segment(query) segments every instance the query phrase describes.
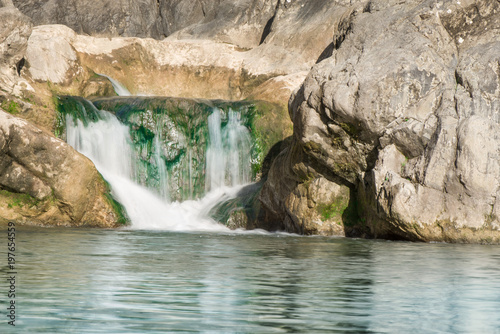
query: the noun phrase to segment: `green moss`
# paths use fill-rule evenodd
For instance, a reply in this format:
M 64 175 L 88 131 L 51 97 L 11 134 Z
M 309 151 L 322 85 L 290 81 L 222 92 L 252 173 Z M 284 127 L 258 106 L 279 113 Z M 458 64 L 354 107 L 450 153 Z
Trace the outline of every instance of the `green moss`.
M 485 215 L 485 220 L 486 224 L 491 224 L 493 222 L 498 220 L 497 216 L 493 213 L 489 213 L 491 214 Z
M 320 215 L 323 222 L 327 221 L 333 218 L 340 218 L 348 207 L 348 203 L 345 198 L 340 197 L 336 197 L 334 201 L 328 204 L 324 203 L 319 204 L 316 208 L 317 211 Z
M 28 194 L 10 192 L 6 190 L 0 190 L 0 195 L 7 199 L 7 208 L 13 208 L 17 207 L 21 208 L 28 207 L 28 208 L 37 207 L 42 201 L 37 199 L 33 197 Z
M 240 81 L 244 83 L 242 88 L 241 86 L 242 94 L 247 96 L 252 92 L 259 86 L 266 81 L 272 77 L 268 75 L 254 75 L 250 74 L 247 70 L 243 69 L 242 70 L 241 77 Z
M 118 218 L 117 221 L 120 224 L 125 225 L 129 224 L 130 220 L 129 220 L 124 207 L 117 201 L 114 198 L 111 194 L 111 188 L 109 184 L 106 180 L 103 179 L 106 185 L 106 190 L 105 197 L 110 205 L 113 209 Z
M 80 120 L 84 125 L 88 125 L 89 122 L 97 122 L 100 118 L 100 114 L 98 109 L 90 102 L 84 98 L 71 96 L 59 96 L 53 95 L 53 102 L 57 111 L 56 121 L 54 133 L 56 137 L 60 137 L 66 132 L 66 115 L 72 116 L 74 122 Z
M 343 140 L 340 136 L 336 136 L 331 139 L 332 143 L 332 147 L 333 146 L 337 148 L 339 148 L 343 147 Z
M 405 159 L 404 162 L 401 163 L 401 174 L 405 173 L 404 172 L 404 170 L 408 162 L 408 159 L 405 155 Z
M 13 115 L 19 114 L 21 110 L 21 108 L 18 103 L 14 101 L 9 101 L 11 102 L 3 101 L 1 105 L 4 110 L 9 113 Z
M 310 142 L 305 143 L 304 147 L 306 151 L 311 152 L 320 153 L 322 152 L 322 148 L 321 148 L 320 144 L 319 144 L 315 142 L 310 141 Z
M 98 109 L 111 111 L 123 123 L 129 126 L 132 140 L 138 159 L 136 169 L 140 183 L 155 189 L 159 184 L 159 169 L 156 165 L 158 160 L 154 156 L 155 140 L 159 138 L 162 146 L 160 159 L 164 161 L 168 174 L 172 200 L 181 200 L 200 197 L 205 191 L 206 150 L 210 144 L 208 124 L 208 117 L 216 107 L 221 110 L 221 127 L 227 125 L 229 109 L 240 112 L 242 124 L 249 129 L 253 141 L 250 152 L 252 176 L 253 181 L 260 175 L 264 159 L 272 146 L 283 139 L 287 133 L 292 131 L 287 111 L 280 106 L 260 101 L 234 101 L 148 97 L 114 97 L 93 99 L 89 106 L 88 101 L 77 97 L 62 96 L 57 100 L 58 112 L 55 134 L 59 137 L 65 135 L 66 115 L 70 115 L 75 119 L 80 119 L 84 124 L 99 119 Z
M 263 162 L 273 145 L 285 139 L 288 135 L 292 133 L 291 123 L 287 111 L 277 104 L 260 101 L 248 101 L 251 103 L 248 107 L 246 115 L 246 126 L 250 129 L 253 139 L 252 154 L 252 171 L 254 177 L 261 172 Z
M 340 123 L 339 126 L 347 133 L 352 137 L 355 139 L 358 138 L 360 131 L 358 128 L 353 125 L 349 123 Z
M 304 187 L 308 188 L 311 183 L 316 177 L 312 172 L 308 172 L 306 173 L 302 172 L 298 172 L 297 175 L 299 178 Z
M 125 225 L 129 224 L 129 220 L 126 215 L 124 207 L 117 201 L 114 199 L 110 193 L 106 193 L 105 195 L 108 202 L 112 207 L 118 218 L 117 221 L 120 224 Z

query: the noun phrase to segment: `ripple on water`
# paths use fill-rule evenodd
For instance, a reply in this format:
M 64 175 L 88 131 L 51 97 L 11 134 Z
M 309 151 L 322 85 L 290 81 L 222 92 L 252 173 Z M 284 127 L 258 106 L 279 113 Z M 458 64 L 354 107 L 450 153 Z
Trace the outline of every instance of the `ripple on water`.
M 19 306 L 18 330 L 28 333 L 156 333 L 170 332 L 307 333 L 403 333 L 412 332 L 435 333 L 463 332 L 478 333 L 496 333 L 500 327 L 500 257 L 496 247 L 488 246 L 409 243 L 267 234 L 257 235 L 226 233 L 176 233 L 156 231 L 45 229 L 20 227 L 18 232 L 19 292 L 17 299 Z

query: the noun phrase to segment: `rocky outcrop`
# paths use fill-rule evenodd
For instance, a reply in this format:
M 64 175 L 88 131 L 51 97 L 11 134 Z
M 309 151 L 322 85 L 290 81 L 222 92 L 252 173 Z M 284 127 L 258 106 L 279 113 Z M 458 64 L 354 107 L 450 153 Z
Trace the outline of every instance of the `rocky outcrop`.
M 115 227 L 125 222 L 119 206 L 110 196 L 106 184 L 95 168 L 92 162 L 77 152 L 66 143 L 39 129 L 25 121 L 0 110 L 0 219 L 21 222 L 27 224 L 107 227 Z
M 274 163 L 261 197 L 269 221 L 276 221 L 275 227 L 293 231 L 408 240 L 500 243 L 499 169 L 498 160 L 500 142 L 498 138 L 500 107 L 500 3 L 496 1 L 410 1 L 402 2 L 373 0 L 361 3 L 345 10 L 335 30 L 332 55 L 314 66 L 302 86 L 291 99 L 289 109 L 294 125 L 294 141 Z M 310 215 L 312 211 L 323 212 L 324 201 L 315 194 L 332 187 L 331 183 L 348 188 L 350 195 L 342 213 L 342 231 L 334 230 L 335 220 L 330 222 L 331 232 L 325 232 L 325 222 Z M 328 190 L 332 197 L 339 193 L 335 190 Z M 336 203 L 333 198 L 326 203 Z
M 206 39 L 236 45 L 245 49 L 253 48 L 259 45 L 265 36 L 265 32 L 273 18 L 277 7 L 280 0 L 214 0 L 193 2 L 188 0 L 166 0 L 160 7 L 162 15 L 166 20 L 167 34 L 179 39 Z
M 190 8 L 184 1 L 168 1 L 170 8 L 178 8 L 176 20 L 184 22 L 183 15 L 187 15 L 186 26 L 178 26 L 170 37 L 161 41 L 129 37 L 104 38 L 79 35 L 64 25 L 36 26 L 29 41 L 26 59 L 29 76 L 37 82 L 47 82 L 61 86 L 54 89 L 59 93 L 78 95 L 86 91 L 83 86 L 96 73 L 103 73 L 123 83 L 134 94 L 230 99 L 262 98 L 285 106 L 289 95 L 302 81 L 312 65 L 330 54 L 333 47 L 332 34 L 348 5 L 345 1 L 328 2 L 320 1 L 274 1 L 247 0 L 243 1 L 223 1 L 203 2 L 203 19 L 195 13 L 200 3 L 190 4 Z

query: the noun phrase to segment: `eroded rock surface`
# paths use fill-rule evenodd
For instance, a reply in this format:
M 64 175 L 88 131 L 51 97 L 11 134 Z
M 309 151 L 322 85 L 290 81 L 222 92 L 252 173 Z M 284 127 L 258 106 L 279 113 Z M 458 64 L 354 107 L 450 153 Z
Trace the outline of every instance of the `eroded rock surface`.
M 312 195 L 304 196 L 309 206 L 297 205 L 288 198 L 302 192 L 307 185 L 324 179 L 350 188 L 350 205 L 356 208 L 357 216 L 343 215 L 344 231 L 347 235 L 411 240 L 500 243 L 499 181 L 500 177 L 498 136 L 500 108 L 500 3 L 496 1 L 409 1 L 403 2 L 374 0 L 355 5 L 346 10 L 335 31 L 332 55 L 314 66 L 302 86 L 291 99 L 289 109 L 294 125 L 294 142 L 273 165 L 261 199 L 266 210 L 275 221 L 295 221 L 295 227 L 284 226 L 287 230 L 298 231 L 306 228 L 306 223 L 294 217 L 307 217 L 309 210 L 320 207 Z M 315 233 L 322 233 L 322 223 L 318 221 Z

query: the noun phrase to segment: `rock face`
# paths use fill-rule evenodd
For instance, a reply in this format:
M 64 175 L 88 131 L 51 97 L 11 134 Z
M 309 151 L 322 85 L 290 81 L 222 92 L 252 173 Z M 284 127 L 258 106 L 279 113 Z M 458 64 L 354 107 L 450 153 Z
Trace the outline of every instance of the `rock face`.
M 166 35 L 176 34 L 175 38 L 190 39 L 208 39 L 236 45 L 245 48 L 252 48 L 258 46 L 262 41 L 266 27 L 275 15 L 275 11 L 278 5 L 279 0 L 221 0 L 199 1 L 195 2 L 187 0 L 165 0 L 159 5 L 162 15 L 165 19 L 167 31 Z
M 29 224 L 114 227 L 125 221 L 118 207 L 109 195 L 104 181 L 91 162 L 64 142 L 50 135 L 19 118 L 15 117 L 0 110 L 0 218 Z
M 162 20 L 159 11 L 159 3 L 155 0 L 102 0 L 98 1 L 64 0 L 13 0 L 14 5 L 22 12 L 31 18 L 35 25 L 56 24 L 64 24 L 81 34 L 95 34 L 108 36 L 116 36 L 120 35 L 127 36 L 150 37 L 161 38 L 163 34 Z
M 334 234 L 408 240 L 500 243 L 499 163 L 500 89 L 500 3 L 496 1 L 408 1 L 404 2 L 375 0 L 361 3 L 345 10 L 335 30 L 332 55 L 314 66 L 302 86 L 290 100 L 289 110 L 294 126 L 293 143 L 275 160 L 261 197 L 268 221 L 277 222 L 274 227 L 296 232 Z M 321 212 L 325 201 L 316 194 L 326 189 L 332 198 L 339 194 L 332 183 L 339 189 L 347 187 L 340 196 L 350 194 L 342 216 L 343 229 L 324 229 L 325 222 L 311 216 L 312 211 Z
M 18 93 L 21 85 L 28 87 L 26 82 L 18 77 L 24 63 L 24 56 L 27 46 L 28 39 L 32 30 L 32 24 L 28 17 L 22 14 L 8 2 L 5 1 L 0 4 L 0 88 L 7 93 L 14 94 Z
M 30 78 L 37 82 L 49 82 L 57 85 L 68 94 L 79 95 L 86 92 L 86 86 L 90 79 L 94 79 L 96 73 L 106 74 L 124 84 L 133 94 L 237 100 L 249 97 L 265 99 L 285 105 L 291 92 L 303 81 L 312 63 L 299 62 L 293 65 L 286 65 L 279 61 L 280 55 L 272 52 L 262 52 L 257 58 L 254 50 L 244 51 L 234 45 L 207 40 L 186 40 L 168 39 L 157 41 L 152 39 L 128 38 L 119 37 L 110 39 L 78 35 L 65 25 L 47 25 L 35 27 L 29 39 L 25 57 L 27 61 L 26 71 Z
M 217 0 L 199 1 L 177 0 L 141 0 L 137 1 L 121 0 L 101 0 L 97 1 L 79 0 L 13 0 L 15 6 L 31 18 L 36 25 L 61 24 L 68 26 L 79 34 L 85 34 L 107 36 L 152 37 L 158 39 L 164 38 L 176 31 L 189 27 L 184 33 L 204 38 L 219 35 L 224 38 L 234 41 L 239 36 L 244 36 L 242 43 L 258 43 L 264 26 L 273 15 L 277 0 L 272 1 L 256 0 Z

